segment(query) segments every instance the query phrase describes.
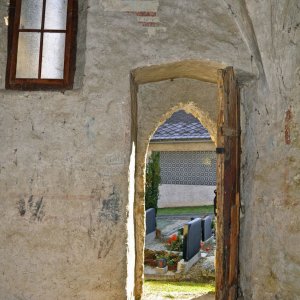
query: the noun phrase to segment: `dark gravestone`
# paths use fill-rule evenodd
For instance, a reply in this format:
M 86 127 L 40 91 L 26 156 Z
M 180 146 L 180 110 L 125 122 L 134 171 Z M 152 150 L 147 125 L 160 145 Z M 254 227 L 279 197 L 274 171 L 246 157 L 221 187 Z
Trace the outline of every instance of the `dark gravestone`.
M 156 218 L 155 209 L 153 208 L 149 208 L 151 209 L 146 210 L 146 235 L 155 231 L 156 229 Z
M 184 229 L 183 250 L 183 258 L 185 261 L 189 261 L 192 257 L 198 253 L 200 249 L 200 245 L 202 233 L 201 218 L 197 218 L 193 220 L 184 225 Z
M 210 216 L 206 216 L 206 217 L 202 219 L 202 241 L 205 241 L 209 239 L 212 235 L 212 227 L 211 229 L 212 223 L 212 217 Z

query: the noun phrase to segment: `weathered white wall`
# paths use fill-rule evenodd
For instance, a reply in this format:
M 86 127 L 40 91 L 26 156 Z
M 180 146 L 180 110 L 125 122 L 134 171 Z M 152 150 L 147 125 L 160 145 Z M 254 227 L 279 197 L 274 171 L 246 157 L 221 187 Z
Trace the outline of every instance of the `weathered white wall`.
M 159 193 L 158 206 L 159 208 L 170 207 L 198 206 L 207 205 L 213 205 L 214 195 L 215 197 L 214 191 L 216 188 L 215 186 L 193 185 L 166 184 L 161 184 L 159 187 Z
M 242 189 L 242 195 L 244 207 L 244 216 L 242 220 L 240 246 L 240 274 L 241 289 L 246 299 L 300 299 L 300 289 L 298 281 L 300 274 L 300 254 L 298 245 L 300 244 L 300 224 L 298 216 L 300 212 L 299 192 L 300 188 L 299 149 L 300 144 L 299 135 L 299 112 L 300 78 L 299 74 L 300 58 L 300 7 L 298 1 L 263 2 L 247 1 L 247 7 L 253 26 L 263 69 L 260 74 L 260 79 L 257 84 L 248 89 L 244 89 L 243 94 L 244 123 L 245 129 L 242 146 L 243 156 Z M 233 13 L 239 18 L 239 8 L 234 7 Z M 241 25 L 246 17 L 238 21 Z M 266 78 L 264 81 L 263 70 Z
M 300 140 L 299 135 L 300 53 L 299 49 L 300 9 L 298 0 L 266 1 L 248 0 L 246 6 L 244 1 L 218 0 L 172 0 L 130 1 L 90 0 L 80 2 L 81 11 L 76 83 L 78 90 L 63 92 L 36 92 L 4 91 L 6 60 L 6 27 L 3 19 L 7 15 L 6 1 L 0 1 L 0 124 L 0 291 L 1 299 L 124 299 L 132 293 L 130 286 L 126 292 L 127 272 L 127 234 L 128 174 L 130 151 L 130 120 L 131 116 L 129 82 L 129 71 L 140 66 L 190 59 L 209 59 L 231 65 L 238 69 L 242 88 L 243 138 L 242 193 L 243 209 L 240 245 L 240 294 L 246 299 L 299 299 L 300 254 L 299 191 L 300 182 L 299 155 Z M 137 11 L 150 11 L 156 14 L 156 27 L 137 16 Z M 245 71 L 259 76 L 257 82 L 249 83 L 244 78 Z M 87 28 L 83 13 L 87 11 Z

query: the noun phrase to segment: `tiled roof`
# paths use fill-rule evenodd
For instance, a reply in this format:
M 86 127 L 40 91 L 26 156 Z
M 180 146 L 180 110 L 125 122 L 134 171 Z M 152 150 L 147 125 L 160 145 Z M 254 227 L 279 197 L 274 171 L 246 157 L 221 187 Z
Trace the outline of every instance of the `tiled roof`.
M 176 112 L 159 127 L 154 134 L 151 141 L 166 140 L 197 139 L 210 139 L 210 136 L 207 130 L 193 115 L 189 114 L 182 110 Z

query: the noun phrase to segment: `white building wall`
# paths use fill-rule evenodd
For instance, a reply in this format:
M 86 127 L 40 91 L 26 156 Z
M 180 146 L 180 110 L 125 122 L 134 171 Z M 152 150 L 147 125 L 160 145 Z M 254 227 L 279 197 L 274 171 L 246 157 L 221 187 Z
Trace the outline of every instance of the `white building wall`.
M 209 205 L 213 205 L 214 193 L 216 186 L 191 185 L 168 184 L 162 184 L 159 188 L 160 196 L 159 194 L 158 208 L 171 207 L 196 206 Z

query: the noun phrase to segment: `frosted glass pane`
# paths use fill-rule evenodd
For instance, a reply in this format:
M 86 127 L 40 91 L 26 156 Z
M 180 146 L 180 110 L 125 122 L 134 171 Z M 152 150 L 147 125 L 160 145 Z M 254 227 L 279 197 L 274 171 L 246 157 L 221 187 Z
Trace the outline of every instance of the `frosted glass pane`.
M 43 53 L 42 68 L 41 78 L 56 79 L 63 79 L 64 67 L 65 40 L 65 33 L 44 33 L 43 49 Z
M 19 35 L 18 48 L 17 61 L 16 74 L 16 78 L 38 78 L 39 55 L 40 43 L 40 33 L 24 32 L 20 32 Z
M 62 30 L 66 29 L 67 8 L 67 0 L 47 0 L 46 4 L 45 23 L 45 29 L 58 29 Z
M 39 29 L 41 28 L 42 16 L 42 12 L 43 0 L 22 0 L 21 3 L 21 10 L 20 25 L 20 29 Z

